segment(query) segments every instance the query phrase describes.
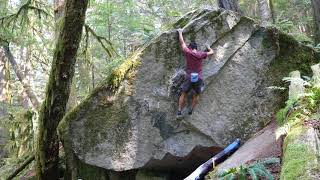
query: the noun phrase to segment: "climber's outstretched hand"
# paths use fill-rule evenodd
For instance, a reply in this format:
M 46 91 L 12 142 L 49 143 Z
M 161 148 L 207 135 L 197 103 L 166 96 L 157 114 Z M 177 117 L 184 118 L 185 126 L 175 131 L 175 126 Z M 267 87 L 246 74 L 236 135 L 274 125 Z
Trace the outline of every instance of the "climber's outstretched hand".
M 183 35 L 182 36 L 183 29 L 179 28 L 180 29 L 177 29 L 178 34 L 179 32 L 179 42 L 181 46 L 182 49 L 186 49 L 187 47 L 184 40 Z
M 208 51 L 207 54 L 208 56 L 213 54 L 214 52 L 208 44 L 205 45 Z

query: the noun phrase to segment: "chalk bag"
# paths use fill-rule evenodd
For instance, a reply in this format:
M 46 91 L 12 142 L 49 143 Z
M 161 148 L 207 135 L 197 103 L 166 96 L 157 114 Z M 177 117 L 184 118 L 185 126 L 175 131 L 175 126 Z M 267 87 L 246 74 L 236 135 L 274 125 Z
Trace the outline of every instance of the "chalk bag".
M 191 82 L 195 83 L 196 82 L 199 80 L 199 74 L 197 73 L 191 73 L 190 79 L 191 77 Z

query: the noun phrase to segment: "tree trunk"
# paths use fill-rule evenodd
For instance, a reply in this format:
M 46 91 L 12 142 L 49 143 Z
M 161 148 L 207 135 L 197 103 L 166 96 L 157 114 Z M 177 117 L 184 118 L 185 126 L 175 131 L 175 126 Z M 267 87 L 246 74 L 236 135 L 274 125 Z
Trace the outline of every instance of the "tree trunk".
M 0 13 L 0 17 L 2 17 L 6 16 L 8 12 L 8 7 L 7 9 L 8 4 L 8 0 L 2 0 L 0 1 L 1 3 L 1 7 L 2 5 Z
M 95 70 L 93 62 L 91 65 L 91 75 L 92 85 L 92 89 L 96 88 L 95 87 Z
M 107 23 L 108 29 L 108 40 L 111 41 L 111 37 L 112 25 L 111 19 L 112 13 L 112 8 L 109 6 L 111 6 L 111 2 L 107 1 L 108 9 Z
M 76 88 L 77 80 L 76 76 L 75 74 L 72 80 L 72 84 L 71 84 L 69 97 L 66 108 L 66 111 L 68 111 L 75 107 L 77 104 L 77 86 Z
M 237 12 L 241 14 L 239 3 L 239 0 L 218 0 L 218 5 L 220 8 L 224 8 L 224 9 L 233 11 Z
M 91 70 L 90 66 L 91 67 L 89 63 L 88 64 L 88 59 L 86 62 L 84 59 L 80 59 L 82 60 L 78 61 L 79 67 L 79 91 L 85 94 L 86 95 L 90 92 L 92 88 L 91 87 L 90 68 Z
M 30 72 L 31 68 L 31 60 L 30 62 L 31 54 L 31 47 L 29 46 L 25 48 L 23 47 L 21 47 L 20 52 L 20 61 L 22 62 L 20 66 L 23 73 L 24 78 L 26 83 L 29 84 L 31 83 L 31 76 Z M 22 97 L 21 102 L 22 106 L 26 108 L 30 107 L 30 100 L 26 92 L 24 90 L 22 93 Z
M 127 58 L 127 45 L 125 37 L 123 40 L 123 47 L 124 57 Z
M 58 155 L 59 151 L 59 142 L 56 130 L 59 122 L 63 117 L 66 111 L 66 105 L 68 101 L 72 79 L 74 75 L 74 68 L 77 52 L 81 38 L 82 30 L 85 19 L 85 13 L 87 8 L 88 0 L 66 0 L 63 18 L 57 42 L 48 83 L 47 82 L 46 96 L 41 108 L 39 115 L 39 131 L 37 143 L 36 158 L 37 165 L 36 167 L 38 179 L 59 179 L 58 168 L 58 163 L 59 159 Z
M 271 9 L 269 5 L 269 0 L 257 0 L 258 2 L 259 11 L 262 23 L 264 25 L 270 24 L 272 20 Z
M 314 17 L 315 29 L 314 37 L 315 43 L 316 45 L 320 43 L 320 0 L 312 0 L 312 4 Z
M 8 72 L 7 62 L 5 60 L 5 55 L 3 50 L 1 47 L 0 52 L 0 102 L 9 102 L 9 88 L 8 90 L 9 84 L 8 84 L 9 82 L 8 76 L 9 70 Z
M 36 109 L 38 108 L 40 103 L 39 102 L 36 95 L 35 94 L 31 88 L 31 87 L 27 80 L 25 79 L 24 74 L 19 68 L 17 63 L 10 50 L 9 45 L 9 44 L 5 45 L 3 47 L 5 54 L 17 76 L 25 91 L 29 98 L 31 102 L 33 107 Z
M 271 15 L 273 25 L 274 24 L 276 20 L 276 14 L 274 9 L 273 0 L 269 0 L 269 4 Z
M 0 102 L 4 102 L 11 103 L 10 84 L 9 85 L 10 75 L 10 70 L 9 72 L 8 62 L 6 61 L 5 56 L 4 49 L 0 47 Z M 8 0 L 2 0 L 1 3 L 3 8 L 1 9 L 0 13 L 0 17 L 3 17 L 7 15 L 8 7 L 7 9 L 8 4 Z M 0 43 L 4 43 L 6 42 L 1 42 L 0 40 Z M 1 37 L 0 39 L 1 41 Z

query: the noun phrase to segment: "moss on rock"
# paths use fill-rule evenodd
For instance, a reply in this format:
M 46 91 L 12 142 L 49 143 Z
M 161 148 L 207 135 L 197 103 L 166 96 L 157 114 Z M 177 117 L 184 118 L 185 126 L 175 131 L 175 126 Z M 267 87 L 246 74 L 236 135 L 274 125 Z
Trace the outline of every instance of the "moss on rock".
M 281 113 L 285 113 L 285 118 L 283 120 L 289 128 L 285 140 L 283 144 L 283 162 L 281 174 L 281 179 L 287 180 L 292 179 L 300 179 L 309 180 L 318 179 L 318 175 L 320 172 L 319 149 L 316 147 L 319 140 L 315 134 L 315 130 L 311 127 L 305 126 L 304 121 L 310 119 L 313 115 L 317 115 L 317 108 L 319 104 L 319 99 L 318 93 L 319 89 L 313 88 L 309 88 L 305 91 L 312 95 L 301 97 L 295 101 L 294 105 L 288 106 L 281 111 Z
M 106 78 L 103 83 L 93 90 L 84 101 L 67 113 L 59 124 L 58 129 L 58 133 L 59 137 L 63 143 L 66 152 L 69 152 L 68 156 L 73 156 L 72 133 L 72 123 L 75 123 L 81 119 L 86 118 L 84 122 L 84 133 L 86 137 L 94 137 L 89 139 L 85 139 L 85 143 L 83 143 L 81 148 L 83 152 L 88 151 L 93 148 L 105 138 L 109 138 L 117 142 L 118 147 L 116 147 L 119 153 L 128 134 L 126 133 L 118 133 L 119 136 L 114 136 L 114 134 L 110 134 L 111 130 L 117 129 L 118 131 L 129 132 L 123 128 L 130 128 L 130 124 L 128 120 L 127 106 L 121 101 L 114 101 L 124 95 L 123 88 L 121 86 L 125 79 L 132 80 L 136 70 L 140 63 L 140 55 L 144 48 L 144 47 L 135 53 L 111 73 L 111 75 Z M 70 162 L 74 164 L 68 166 L 72 167 L 76 166 L 79 171 L 83 172 L 85 176 L 83 177 L 96 177 L 89 175 L 85 175 L 91 172 L 96 172 L 96 168 L 94 168 L 81 162 L 81 160 L 77 160 L 77 162 Z M 117 111 L 120 107 L 121 111 Z
M 315 174 L 319 173 L 319 163 L 317 163 L 317 156 L 316 152 L 312 151 L 306 143 L 295 141 L 298 139 L 306 132 L 306 128 L 299 125 L 291 129 L 287 136 L 285 140 L 284 147 L 284 153 L 282 169 L 281 174 L 281 179 L 305 179 L 303 180 L 313 179 L 311 174 Z
M 312 72 L 310 66 L 319 62 L 316 52 L 311 48 L 307 46 L 303 45 L 298 42 L 291 36 L 274 29 L 268 29 L 269 38 L 265 40 L 265 45 L 267 45 L 274 42 L 277 47 L 278 45 L 278 54 L 274 61 L 272 62 L 271 67 L 272 67 L 270 73 L 275 77 L 285 77 L 292 71 L 299 70 L 302 75 L 310 76 Z M 274 85 L 283 85 L 283 82 L 278 78 Z
M 127 74 L 133 75 L 132 71 L 136 71 L 134 70 L 139 66 L 140 62 L 140 55 L 144 48 L 142 48 L 136 52 L 129 58 L 111 73 L 111 75 L 106 78 L 102 83 L 89 94 L 85 100 L 84 100 L 77 106 L 66 114 L 63 119 L 59 124 L 58 130 L 60 138 L 64 138 L 65 131 L 68 129 L 70 121 L 75 120 L 84 115 L 85 112 L 84 112 L 80 110 L 85 110 L 90 108 L 92 104 L 91 105 L 92 100 L 96 97 L 99 97 L 99 93 L 109 91 L 107 92 L 110 92 L 105 94 L 115 95 L 118 93 L 116 92 L 123 81 L 126 77 Z

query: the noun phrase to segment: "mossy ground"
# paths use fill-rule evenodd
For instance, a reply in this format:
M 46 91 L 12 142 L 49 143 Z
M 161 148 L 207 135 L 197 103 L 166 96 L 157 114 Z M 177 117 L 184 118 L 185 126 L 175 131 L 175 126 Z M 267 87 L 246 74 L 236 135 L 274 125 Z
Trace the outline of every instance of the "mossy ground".
M 320 173 L 319 164 L 316 162 L 317 156 L 314 152 L 310 150 L 306 144 L 300 143 L 295 143 L 294 140 L 301 136 L 305 131 L 304 127 L 298 126 L 290 131 L 290 132 L 287 136 L 284 144 L 284 153 L 282 169 L 281 174 L 281 179 L 288 180 L 302 179 L 305 180 L 312 179 L 309 175 L 308 173 L 315 174 Z
M 318 108 L 320 104 L 320 98 L 319 94 L 320 90 L 317 88 L 309 88 L 305 91 L 311 95 L 303 97 L 297 100 L 293 101 L 295 103 L 287 103 L 287 107 L 284 108 L 278 112 L 280 120 L 280 124 L 286 124 L 289 128 L 287 135 L 283 144 L 283 152 L 284 152 L 282 169 L 281 174 L 281 179 L 287 180 L 296 179 L 302 179 L 306 180 L 310 179 L 314 179 L 313 175 L 320 173 L 320 168 L 318 160 L 319 156 L 319 152 L 315 152 L 311 149 L 309 144 L 304 139 L 304 135 L 309 127 L 304 126 L 304 121 L 310 119 L 314 116 L 318 114 Z

